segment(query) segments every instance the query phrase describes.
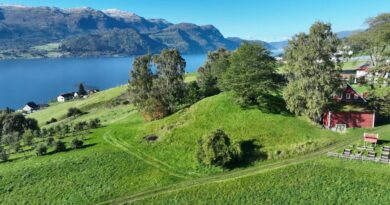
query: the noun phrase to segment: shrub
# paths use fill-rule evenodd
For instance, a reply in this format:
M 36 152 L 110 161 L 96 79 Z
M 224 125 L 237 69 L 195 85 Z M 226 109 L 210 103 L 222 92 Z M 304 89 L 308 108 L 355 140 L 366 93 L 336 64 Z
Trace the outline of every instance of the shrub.
M 82 147 L 84 143 L 82 140 L 77 139 L 73 139 L 71 143 L 72 149 L 77 149 L 82 148 Z
M 83 113 L 80 109 L 76 108 L 69 108 L 67 115 L 67 117 L 72 117 L 82 115 Z
M 235 155 L 240 153 L 240 151 L 235 149 L 235 148 L 231 143 L 229 136 L 222 130 L 217 130 L 210 135 L 206 136 L 198 142 L 198 147 L 197 158 L 199 162 L 205 165 L 210 166 L 218 166 L 225 167 L 232 162 L 238 157 Z
M 1 150 L 0 151 L 0 159 L 4 162 L 8 161 L 9 157 L 9 156 L 6 151 L 7 150 L 3 149 Z
M 41 144 L 36 147 L 36 152 L 37 156 L 42 156 L 46 154 L 47 152 L 47 146 L 43 144 Z
M 96 118 L 91 120 L 90 120 L 88 124 L 88 126 L 89 128 L 93 129 L 97 128 L 101 126 L 100 121 L 101 123 L 100 119 Z
M 80 131 L 84 130 L 88 128 L 88 123 L 84 121 L 82 121 L 77 123 L 76 123 L 73 128 L 75 131 Z
M 66 147 L 65 143 L 59 140 L 60 141 L 56 141 L 54 144 L 54 151 L 57 152 L 61 152 L 66 151 Z
M 57 122 L 57 119 L 55 118 L 51 118 L 50 120 L 45 123 L 48 125 L 49 125 L 49 124 Z

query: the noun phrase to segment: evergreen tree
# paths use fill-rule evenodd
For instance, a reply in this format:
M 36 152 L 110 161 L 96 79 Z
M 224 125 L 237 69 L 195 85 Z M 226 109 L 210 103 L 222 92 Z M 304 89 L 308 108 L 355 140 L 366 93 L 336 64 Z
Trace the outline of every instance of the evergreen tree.
M 79 87 L 78 95 L 83 96 L 87 95 L 87 91 L 86 91 L 84 86 L 82 82 L 81 84 L 80 82 Z
M 267 100 L 269 96 L 274 94 L 280 86 L 280 80 L 276 72 L 275 63 L 275 59 L 271 56 L 269 51 L 262 46 L 257 44 L 245 43 L 230 55 L 230 65 L 223 75 L 223 89 L 229 91 L 233 91 L 238 98 L 239 102 L 242 106 L 255 105 L 262 105 L 267 104 Z
M 311 26 L 309 34 L 300 33 L 294 37 L 289 41 L 289 45 L 286 50 L 285 54 L 287 62 L 286 75 L 289 82 L 283 94 L 288 109 L 298 115 L 305 115 L 315 122 L 319 122 L 324 111 L 330 102 L 332 94 L 340 88 L 341 84 L 340 76 L 341 66 L 339 62 L 335 57 L 339 43 L 337 36 L 331 31 L 331 25 L 320 22 L 317 22 Z

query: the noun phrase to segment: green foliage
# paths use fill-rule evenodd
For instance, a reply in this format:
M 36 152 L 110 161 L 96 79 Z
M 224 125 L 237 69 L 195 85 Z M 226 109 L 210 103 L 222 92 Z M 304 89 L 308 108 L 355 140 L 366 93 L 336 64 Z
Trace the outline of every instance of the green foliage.
M 54 143 L 54 151 L 57 152 L 61 152 L 66 151 L 66 144 L 63 142 L 59 140 L 55 142 Z
M 154 56 L 153 60 L 157 68 L 157 77 L 153 83 L 153 90 L 152 94 L 153 98 L 158 99 L 165 108 L 168 114 L 170 114 L 176 111 L 178 106 L 183 100 L 185 96 L 185 87 L 184 78 L 186 62 L 185 61 L 177 50 L 163 50 L 160 55 Z
M 82 148 L 84 143 L 83 141 L 76 138 L 71 141 L 71 145 L 72 149 L 78 149 Z
M 31 130 L 27 130 L 22 136 L 23 141 L 24 145 L 32 146 L 34 143 L 34 137 L 35 137 L 32 131 Z
M 67 117 L 74 117 L 82 115 L 83 113 L 80 109 L 72 107 L 73 108 L 69 108 L 67 113 Z
M 6 150 L 4 149 L 0 149 L 0 159 L 4 162 L 8 161 L 9 160 L 9 156 Z
M 74 126 L 73 129 L 76 131 L 82 131 L 88 128 L 88 123 L 84 121 L 79 121 L 81 122 L 77 122 Z
M 209 52 L 207 60 L 204 66 L 200 67 L 198 70 L 199 75 L 198 77 L 198 81 L 204 96 L 205 97 L 211 96 L 220 93 L 221 89 L 219 85 L 223 74 L 229 66 L 230 64 L 229 60 L 230 52 L 223 48 L 221 48 L 214 52 Z
M 87 95 L 87 91 L 86 91 L 84 86 L 83 83 L 80 83 L 79 86 L 78 95 L 83 96 Z
M 88 123 L 88 127 L 92 129 L 95 129 L 101 126 L 101 122 L 100 119 L 96 118 L 95 119 L 91 119 Z
M 368 100 L 371 107 L 378 113 L 384 117 L 386 117 L 390 118 L 390 89 L 389 87 L 386 87 L 382 88 L 377 88 L 371 91 L 370 91 Z
M 36 151 L 35 149 L 37 156 L 42 156 L 46 154 L 47 152 L 47 146 L 43 144 L 40 144 L 36 147 Z
M 386 58 L 390 55 L 390 13 L 384 13 L 378 16 L 368 19 L 366 23 L 367 23 L 369 27 L 366 31 L 358 33 L 348 38 L 347 42 L 355 52 L 365 52 L 369 54 L 371 58 L 372 65 L 376 66 L 380 68 L 384 66 Z
M 186 64 L 185 61 L 177 50 L 163 50 L 159 55 L 153 56 L 153 60 L 150 56 L 142 56 L 137 58 L 134 62 L 134 68 L 131 75 L 129 90 L 134 103 L 142 113 L 146 120 L 152 120 L 159 119 L 178 110 L 179 105 L 183 103 L 185 96 L 184 69 Z M 157 68 L 157 72 L 155 76 L 151 71 L 151 60 Z
M 275 59 L 271 56 L 269 51 L 259 44 L 253 44 L 245 43 L 235 51 L 229 58 L 230 64 L 223 76 L 223 88 L 227 91 L 232 91 L 238 98 L 239 104 L 243 106 L 256 105 L 267 106 L 268 104 L 267 100 L 269 96 L 274 94 L 279 89 L 281 82 L 276 72 L 276 65 Z
M 39 127 L 37 122 L 35 119 L 27 118 L 22 114 L 20 113 L 7 112 L 3 112 L 1 113 L 0 114 L 0 135 L 5 135 L 17 132 L 22 133 L 26 130 L 28 129 L 33 130 L 39 130 Z
M 193 82 L 189 82 L 186 87 L 186 93 L 185 102 L 190 105 L 194 104 L 202 98 L 202 93 L 201 89 L 196 81 L 191 81 Z
M 332 32 L 330 24 L 317 22 L 311 26 L 309 34 L 302 33 L 294 36 L 286 50 L 287 70 L 286 76 L 289 82 L 284 91 L 283 96 L 287 104 L 289 110 L 297 115 L 303 115 L 308 117 L 315 122 L 319 122 L 324 111 L 329 104 L 331 100 L 330 96 L 337 91 L 338 91 L 341 85 L 340 74 L 341 71 L 339 63 L 335 63 L 332 59 L 337 51 L 337 48 L 340 43 L 336 35 Z
M 210 135 L 204 137 L 200 140 L 198 142 L 197 160 L 201 163 L 208 166 L 218 166 L 225 167 L 235 159 L 237 158 L 236 153 L 238 153 L 234 148 L 228 135 L 223 131 L 218 129 Z

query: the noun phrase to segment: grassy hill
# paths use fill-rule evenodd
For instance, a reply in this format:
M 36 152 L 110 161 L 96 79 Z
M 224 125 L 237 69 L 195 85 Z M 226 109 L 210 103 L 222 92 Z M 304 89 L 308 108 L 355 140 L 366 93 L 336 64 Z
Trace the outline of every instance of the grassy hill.
M 124 86 L 97 93 L 86 99 L 63 103 L 53 104 L 47 109 L 37 112 L 29 116 L 37 119 L 42 126 L 53 117 L 58 119 L 60 123 L 71 123 L 97 117 L 101 118 L 104 126 L 85 136 L 87 146 L 83 149 L 51 154 L 40 157 L 34 156 L 32 151 L 12 158 L 12 162 L 0 163 L 0 201 L 5 204 L 19 203 L 24 204 L 40 204 L 44 203 L 55 204 L 78 204 L 95 203 L 152 189 L 160 188 L 189 180 L 196 179 L 226 171 L 218 168 L 212 168 L 201 166 L 196 162 L 195 155 L 197 140 L 201 137 L 219 128 L 224 129 L 235 142 L 243 141 L 254 142 L 261 146 L 260 150 L 264 152 L 269 160 L 256 162 L 252 167 L 258 167 L 284 159 L 311 152 L 333 143 L 355 136 L 359 136 L 364 130 L 351 130 L 348 134 L 342 135 L 322 129 L 312 124 L 305 119 L 287 115 L 264 113 L 257 109 L 242 109 L 234 103 L 234 97 L 227 92 L 216 96 L 207 98 L 169 117 L 153 122 L 144 122 L 139 113 L 130 105 L 116 104 L 116 98 L 126 91 Z M 77 118 L 63 118 L 69 107 L 76 107 L 88 113 Z M 154 142 L 147 142 L 144 137 L 152 134 L 158 136 L 158 140 Z M 260 180 L 266 180 L 268 175 L 260 175 Z M 246 170 L 245 166 L 235 170 Z M 237 196 L 242 192 L 236 192 Z M 299 168 L 289 168 L 294 170 Z

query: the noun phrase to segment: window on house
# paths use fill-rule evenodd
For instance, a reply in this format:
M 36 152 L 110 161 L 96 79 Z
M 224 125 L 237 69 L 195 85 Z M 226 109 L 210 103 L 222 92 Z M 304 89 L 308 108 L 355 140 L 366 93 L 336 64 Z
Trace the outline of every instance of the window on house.
M 355 100 L 358 99 L 358 95 L 355 94 L 354 97 Z
M 346 94 L 346 99 L 350 99 L 351 98 L 351 94 L 349 93 Z

